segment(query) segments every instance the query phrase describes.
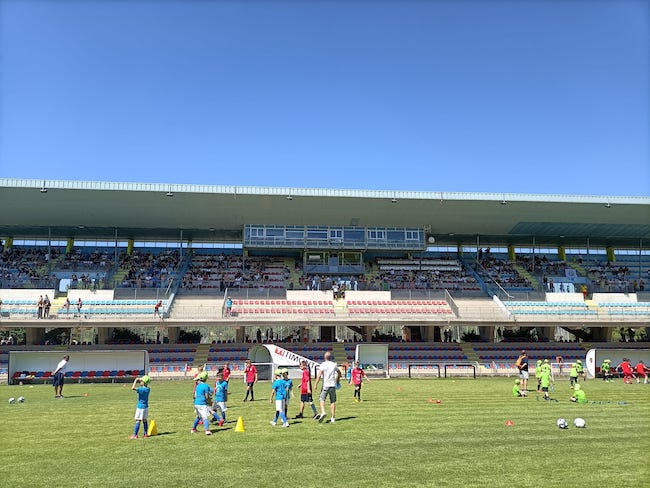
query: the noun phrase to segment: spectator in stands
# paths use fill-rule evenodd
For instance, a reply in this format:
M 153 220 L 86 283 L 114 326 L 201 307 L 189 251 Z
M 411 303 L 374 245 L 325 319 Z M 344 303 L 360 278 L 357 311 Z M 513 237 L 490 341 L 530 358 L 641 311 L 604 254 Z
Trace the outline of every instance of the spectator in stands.
M 67 366 L 70 358 L 69 355 L 65 355 L 61 361 L 57 365 L 56 369 L 52 372 L 53 380 L 53 386 L 55 390 L 55 398 L 63 398 L 62 391 L 64 384 L 65 373 L 67 372 Z
M 231 317 L 233 301 L 232 301 L 231 297 L 227 297 L 226 302 L 226 317 Z
M 315 405 L 313 401 L 311 377 L 311 372 L 307 366 L 306 362 L 304 359 L 300 361 L 301 377 L 301 381 L 300 390 L 301 394 L 300 403 L 300 408 L 299 412 L 296 416 L 296 418 L 303 418 L 305 403 L 309 404 L 312 410 L 314 419 L 318 418 L 318 413 Z
M 244 371 L 246 385 L 247 385 L 245 398 L 242 401 L 247 402 L 250 394 L 250 401 L 254 401 L 254 386 L 258 379 L 258 373 L 256 368 L 254 364 L 252 364 L 250 359 L 246 359 Z
M 146 375 L 140 378 L 135 378 L 132 386 L 132 390 L 136 391 L 138 397 L 136 410 L 134 418 L 135 422 L 133 434 L 130 437 L 130 439 L 138 439 L 138 431 L 142 422 L 144 429 L 143 436 L 144 438 L 148 437 L 148 402 L 150 391 L 149 384 L 151 379 Z
M 162 300 L 158 300 L 154 307 L 154 317 L 160 317 L 160 309 L 162 306 Z
M 212 435 L 212 432 L 209 430 L 210 408 L 212 404 L 212 389 L 207 383 L 208 373 L 204 371 L 198 375 L 198 383 L 195 390 L 194 407 L 196 415 L 192 428 L 190 432 L 195 433 L 197 432 L 196 428 L 200 422 L 203 422 L 206 435 Z
M 526 396 L 528 392 L 527 389 L 527 383 L 529 378 L 528 365 L 528 358 L 525 350 L 523 350 L 516 363 L 516 367 L 518 368 L 521 381 L 521 390 L 526 394 L 523 396 Z
M 69 298 L 66 298 L 66 300 L 64 304 L 64 308 L 66 312 L 66 314 L 69 313 L 70 305 L 71 305 L 70 302 Z
M 351 371 L 350 376 L 349 384 L 352 384 L 354 387 L 354 400 L 358 403 L 362 401 L 360 391 L 361 393 L 362 382 L 364 378 L 368 381 L 370 381 L 365 372 L 361 367 L 359 361 L 356 361 Z
M 336 399 L 336 391 L 340 384 L 340 379 L 341 373 L 333 359 L 331 352 L 326 352 L 324 356 L 324 362 L 321 363 L 315 386 L 317 388 L 320 381 L 323 380 L 322 390 L 320 394 L 320 406 L 321 412 L 317 419 L 321 423 L 326 416 L 325 409 L 325 401 L 329 396 L 331 417 L 330 422 L 335 423 Z
M 43 296 L 41 295 L 38 300 L 37 303 L 37 317 L 38 319 L 42 319 L 43 317 L 43 309 L 44 305 Z
M 77 301 L 76 308 L 77 306 L 77 314 L 80 315 L 83 304 L 83 303 L 80 296 Z
M 43 300 L 43 318 L 49 318 L 50 309 L 51 307 L 51 303 L 49 298 L 46 294 Z

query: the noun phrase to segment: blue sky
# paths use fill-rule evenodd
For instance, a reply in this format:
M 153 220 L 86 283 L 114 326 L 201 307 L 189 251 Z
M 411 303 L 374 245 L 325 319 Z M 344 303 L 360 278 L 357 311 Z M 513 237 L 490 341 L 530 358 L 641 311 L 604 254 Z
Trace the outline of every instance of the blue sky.
M 526 1 L 261 1 L 95 1 L 0 0 L 0 177 L 326 188 L 650 196 L 650 6 L 642 0 Z

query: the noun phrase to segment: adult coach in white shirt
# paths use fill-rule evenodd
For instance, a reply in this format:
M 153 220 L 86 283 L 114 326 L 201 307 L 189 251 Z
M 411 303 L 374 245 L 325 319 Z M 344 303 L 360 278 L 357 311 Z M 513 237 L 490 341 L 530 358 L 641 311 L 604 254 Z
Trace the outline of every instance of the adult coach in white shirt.
M 67 366 L 69 359 L 69 355 L 65 355 L 63 359 L 59 362 L 55 370 L 52 374 L 53 376 L 53 385 L 55 389 L 55 398 L 63 398 L 62 394 L 62 390 L 64 383 L 65 374 L 67 370 Z
M 333 360 L 331 352 L 326 352 L 324 356 L 324 362 L 320 364 L 320 366 L 315 386 L 315 390 L 317 388 L 320 381 L 323 380 L 322 390 L 320 394 L 320 405 L 321 413 L 317 418 L 320 423 L 326 417 L 325 408 L 325 400 L 329 395 L 331 416 L 330 422 L 335 423 L 336 397 L 336 388 L 339 383 L 341 374 L 336 364 Z

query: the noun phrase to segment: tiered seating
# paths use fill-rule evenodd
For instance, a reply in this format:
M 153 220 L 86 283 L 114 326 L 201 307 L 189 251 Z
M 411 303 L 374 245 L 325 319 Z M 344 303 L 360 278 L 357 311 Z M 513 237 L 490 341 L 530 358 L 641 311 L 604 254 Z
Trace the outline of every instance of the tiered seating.
M 459 260 L 448 258 L 389 259 L 385 258 L 377 258 L 377 264 L 380 279 L 389 285 L 390 289 L 442 289 L 465 290 L 478 290 L 479 288 L 475 278 L 467 273 Z
M 236 363 L 243 363 L 247 358 L 249 346 L 241 346 L 224 344 L 226 345 L 212 345 L 210 348 L 207 360 L 211 362 L 223 363 L 227 362 L 231 363 L 231 370 L 235 371 L 239 370 L 240 365 Z
M 577 343 L 550 342 L 546 343 L 520 343 L 503 342 L 496 344 L 477 344 L 473 346 L 473 349 L 479 357 L 480 361 L 485 362 L 485 367 L 489 368 L 491 362 L 504 363 L 508 365 L 514 365 L 522 350 L 526 350 L 529 358 L 529 363 L 532 367 L 538 359 L 549 359 L 554 363 L 557 357 L 562 357 L 563 361 L 570 362 L 576 359 L 585 359 L 586 350 Z
M 650 318 L 650 302 L 614 302 L 610 303 L 599 303 L 600 310 L 612 316 L 627 316 L 631 315 L 638 316 L 642 316 Z
M 270 317 L 284 315 L 316 316 L 327 317 L 335 314 L 332 300 L 289 300 L 285 299 L 271 300 L 254 300 L 234 299 L 233 304 L 232 311 L 234 315 L 248 317 Z
M 149 316 L 153 315 L 154 307 L 158 300 L 85 300 L 81 310 L 81 315 L 88 316 L 100 316 L 104 315 L 117 316 L 140 316 L 145 315 Z M 57 317 L 71 317 L 78 315 L 75 303 L 70 305 L 70 309 L 60 308 L 57 313 Z M 166 300 L 163 299 L 162 310 L 166 309 L 168 304 Z
M 244 257 L 239 254 L 229 254 L 211 255 L 195 254 L 189 269 L 183 279 L 183 287 L 187 289 L 202 288 L 213 288 L 224 289 L 228 287 L 241 288 L 285 288 L 285 281 L 289 276 L 289 272 L 285 266 L 283 258 L 269 257 Z
M 418 364 L 427 363 L 442 364 L 458 362 L 465 362 L 468 360 L 461 347 L 456 343 L 431 343 L 425 344 L 407 343 L 389 344 L 389 361 L 391 369 L 408 369 L 409 365 L 416 363 Z
M 331 351 L 332 347 L 330 344 L 311 344 L 307 345 L 303 344 L 292 344 L 291 346 L 287 346 L 291 351 L 308 359 L 318 362 L 322 362 L 325 352 Z M 336 357 L 337 362 L 342 363 L 347 358 L 340 358 Z M 351 357 L 349 354 L 347 360 L 351 360 L 353 355 Z
M 196 351 L 196 347 L 188 346 L 182 346 L 167 345 L 163 346 L 156 346 L 158 347 L 148 349 L 150 366 L 158 363 L 189 363 L 193 362 Z
M 420 315 L 444 317 L 451 317 L 454 315 L 448 303 L 443 300 L 348 300 L 347 305 L 350 316 L 369 315 Z
M 555 315 L 580 316 L 584 317 L 591 316 L 597 316 L 597 311 L 588 307 L 586 303 L 574 301 L 560 302 L 532 301 L 510 301 L 504 302 L 508 310 L 515 315 L 533 315 L 544 316 Z

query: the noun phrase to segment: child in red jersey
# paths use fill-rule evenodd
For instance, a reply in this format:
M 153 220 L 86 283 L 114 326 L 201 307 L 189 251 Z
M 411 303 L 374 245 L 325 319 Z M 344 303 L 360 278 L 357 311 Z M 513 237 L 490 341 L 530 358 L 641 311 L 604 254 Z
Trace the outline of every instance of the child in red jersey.
M 354 386 L 354 399 L 357 403 L 361 401 L 361 397 L 360 393 L 363 379 L 365 378 L 366 381 L 370 381 L 367 376 L 365 372 L 361 367 L 359 361 L 356 361 L 354 367 L 351 371 L 351 376 L 349 382 L 351 384 Z

